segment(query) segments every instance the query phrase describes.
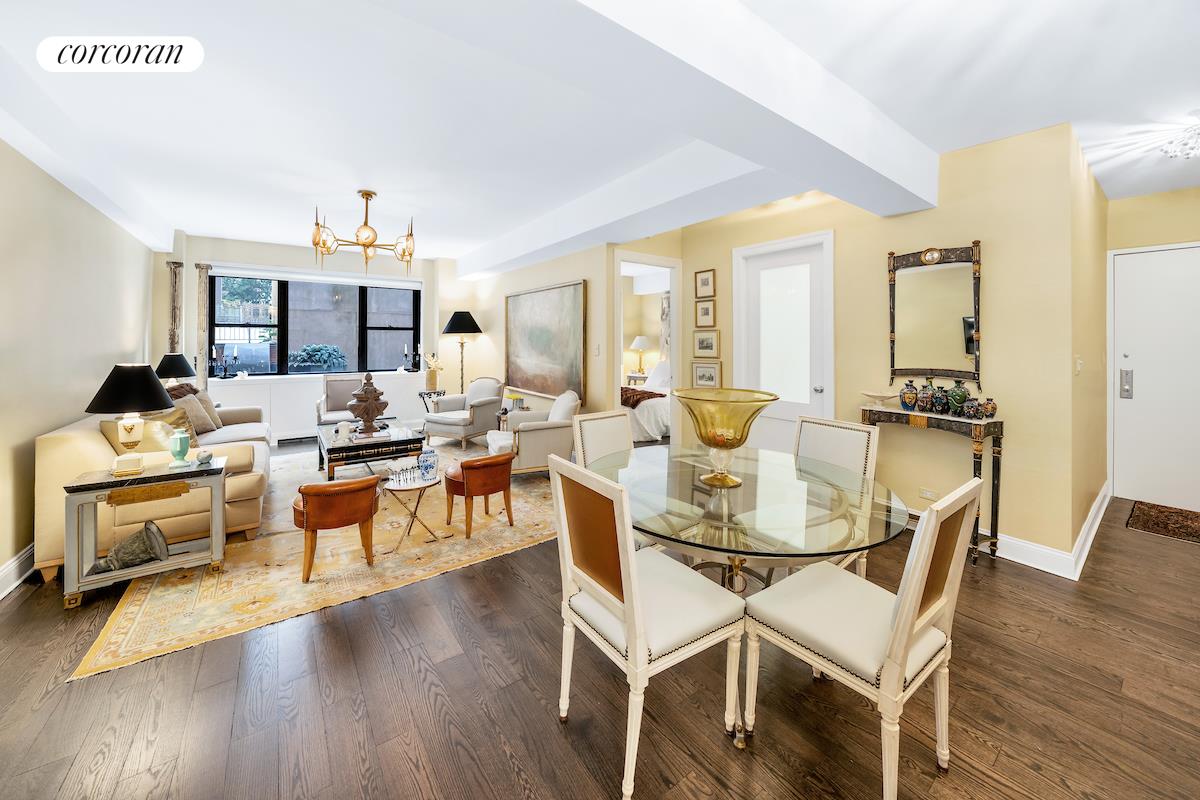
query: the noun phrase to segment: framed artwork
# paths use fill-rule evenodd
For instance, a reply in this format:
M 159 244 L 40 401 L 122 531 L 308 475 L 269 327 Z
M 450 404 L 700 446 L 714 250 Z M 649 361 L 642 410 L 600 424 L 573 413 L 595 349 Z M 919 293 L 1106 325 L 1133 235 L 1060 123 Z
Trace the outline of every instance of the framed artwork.
M 586 397 L 586 341 L 586 282 L 582 280 L 508 295 L 505 299 L 505 383 L 510 389 L 527 393 L 555 397 L 570 388 L 580 397 Z
M 710 298 L 715 297 L 715 269 L 710 269 L 697 272 L 694 276 L 695 282 L 695 298 Z
M 715 317 L 715 299 L 695 300 L 695 326 L 698 328 L 711 328 L 716 326 Z
M 720 353 L 719 340 L 719 330 L 699 330 L 693 331 L 693 357 L 703 359 L 709 358 L 714 359 L 719 358 Z
M 692 386 L 696 388 L 720 388 L 722 384 L 721 361 L 692 361 Z

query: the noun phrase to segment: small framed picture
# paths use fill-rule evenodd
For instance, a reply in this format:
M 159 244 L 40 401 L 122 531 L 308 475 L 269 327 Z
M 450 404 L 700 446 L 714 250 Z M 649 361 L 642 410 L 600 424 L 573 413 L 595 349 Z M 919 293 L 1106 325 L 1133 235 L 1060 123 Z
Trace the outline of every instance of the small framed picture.
M 710 358 L 715 359 L 720 357 L 719 336 L 719 330 L 697 330 L 693 332 L 693 358 Z
M 715 315 L 715 299 L 695 300 L 695 327 L 700 328 L 711 328 L 716 326 Z
M 715 297 L 715 269 L 698 271 L 694 276 L 695 280 L 695 298 L 710 298 Z
M 692 366 L 693 375 L 692 386 L 696 388 L 720 388 L 722 384 L 721 373 L 721 362 L 717 361 L 705 362 L 693 361 Z

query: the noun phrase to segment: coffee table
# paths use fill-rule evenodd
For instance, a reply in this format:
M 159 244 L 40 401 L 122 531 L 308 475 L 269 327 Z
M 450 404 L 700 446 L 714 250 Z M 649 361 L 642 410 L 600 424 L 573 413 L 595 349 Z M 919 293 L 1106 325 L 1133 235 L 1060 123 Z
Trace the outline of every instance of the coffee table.
M 392 421 L 381 436 L 361 439 L 352 439 L 348 442 L 334 443 L 335 423 L 318 425 L 317 430 L 319 457 L 319 467 L 326 470 L 327 480 L 333 480 L 335 467 L 356 464 L 367 464 L 374 461 L 389 460 L 406 456 L 419 455 L 423 448 L 424 438 L 422 434 Z

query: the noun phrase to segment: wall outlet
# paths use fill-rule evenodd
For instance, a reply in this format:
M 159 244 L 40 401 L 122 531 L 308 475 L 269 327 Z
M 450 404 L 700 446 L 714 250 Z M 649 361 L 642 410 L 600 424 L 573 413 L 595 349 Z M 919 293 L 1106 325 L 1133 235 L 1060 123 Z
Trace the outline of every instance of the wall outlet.
M 938 500 L 938 494 L 933 490 L 922 486 L 919 490 L 919 496 L 923 499 L 934 501 Z

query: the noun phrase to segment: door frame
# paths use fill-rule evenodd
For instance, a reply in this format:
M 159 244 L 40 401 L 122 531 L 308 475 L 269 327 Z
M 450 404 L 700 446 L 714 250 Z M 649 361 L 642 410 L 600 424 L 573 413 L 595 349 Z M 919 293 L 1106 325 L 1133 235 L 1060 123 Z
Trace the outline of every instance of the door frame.
M 620 390 L 624 380 L 623 359 L 624 348 L 623 337 L 623 299 L 621 275 L 621 262 L 626 261 L 668 269 L 671 304 L 671 317 L 670 321 L 671 343 L 669 358 L 671 365 L 671 388 L 679 388 L 685 385 L 681 382 L 682 294 L 683 262 L 681 258 L 653 255 L 620 248 L 613 248 L 610 268 L 613 276 L 612 283 L 611 319 L 609 339 L 612 356 L 612 392 L 610 398 L 611 409 L 621 409 Z M 671 436 L 675 436 L 681 422 L 680 404 L 673 400 L 671 404 Z
M 745 327 L 751 317 L 746 286 L 747 259 L 755 256 L 803 247 L 820 246 L 821 254 L 819 266 L 827 276 L 822 297 L 817 298 L 828 310 L 824 322 L 825 349 L 821 379 L 824 387 L 826 418 L 836 418 L 835 313 L 834 230 L 825 230 L 734 248 L 732 254 L 734 386 L 746 386 L 750 356 L 748 344 L 749 337 L 744 334 Z
M 1110 494 L 1116 497 L 1115 468 L 1115 405 L 1117 388 L 1117 362 L 1115 350 L 1115 260 L 1115 256 L 1153 252 L 1200 248 L 1200 241 L 1193 241 L 1131 248 L 1110 249 L 1107 254 L 1106 275 L 1106 365 L 1107 428 L 1106 432 L 1107 448 L 1107 480 Z

